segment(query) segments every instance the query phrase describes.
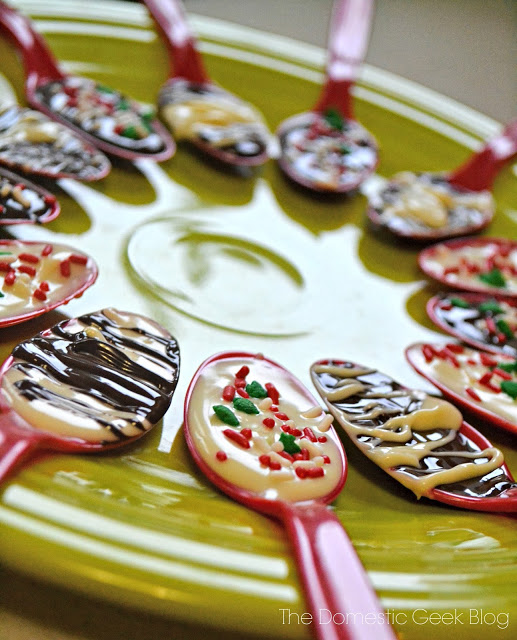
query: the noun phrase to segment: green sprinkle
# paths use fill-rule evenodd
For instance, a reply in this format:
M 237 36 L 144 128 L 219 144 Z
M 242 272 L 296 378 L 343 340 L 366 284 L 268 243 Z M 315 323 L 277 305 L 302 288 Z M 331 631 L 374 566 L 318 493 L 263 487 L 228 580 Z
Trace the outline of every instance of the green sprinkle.
M 466 308 L 470 308 L 470 305 L 465 299 L 455 297 L 450 299 L 450 304 L 451 304 L 455 307 Z
M 0 293 L 0 298 L 6 297 L 5 296 L 1 291 Z
M 497 367 L 509 373 L 516 372 L 517 374 L 517 360 L 514 361 L 516 362 L 510 363 L 498 363 Z
M 233 400 L 233 404 L 236 410 L 238 410 L 248 414 L 258 414 L 259 410 L 258 409 L 253 402 L 248 399 L 240 397 L 235 397 Z
M 132 126 L 129 126 L 122 131 L 122 136 L 125 137 L 133 139 L 138 139 L 138 135 L 137 132 L 136 127 Z
M 114 94 L 115 92 L 114 90 L 109 87 L 107 87 L 104 85 L 97 84 L 96 87 L 97 91 L 101 93 L 110 94 Z
M 342 155 L 346 155 L 350 154 L 352 150 L 349 146 L 345 145 L 340 146 L 340 150 Z
M 6 252 L 2 251 L 1 253 L 0 251 L 0 255 L 12 255 L 12 253 L 10 252 Z
M 256 381 L 254 381 L 249 384 L 247 384 L 245 389 L 248 394 L 252 397 L 257 398 L 267 398 L 268 394 L 265 388 L 261 384 Z
M 517 382 L 511 381 L 503 381 L 501 384 L 501 390 L 511 397 L 513 400 L 517 399 Z
M 495 300 L 491 300 L 479 304 L 478 309 L 482 312 L 490 312 L 496 314 L 503 313 L 503 310 Z
M 225 423 L 231 426 L 239 426 L 239 420 L 231 410 L 227 407 L 223 405 L 217 405 L 212 407 L 213 409 L 219 419 Z
M 514 336 L 513 332 L 508 324 L 505 320 L 501 319 L 500 319 L 496 321 L 496 325 L 500 332 L 504 334 L 507 338 L 513 338 Z
M 283 444 L 285 452 L 291 454 L 300 453 L 301 449 L 295 442 L 295 436 L 282 432 L 279 441 Z
M 155 115 L 154 111 L 150 110 L 151 111 L 147 111 L 140 114 L 141 119 L 145 122 L 149 123 L 154 119 Z
M 506 286 L 506 281 L 500 270 L 495 268 L 488 272 L 479 274 L 478 277 L 481 281 L 491 286 L 496 287 L 501 287 L 501 288 Z
M 331 128 L 336 129 L 340 131 L 344 131 L 344 119 L 337 109 L 333 108 L 329 108 L 324 113 L 324 120 Z
M 117 110 L 119 110 L 126 111 L 130 109 L 130 105 L 128 101 L 124 99 L 122 99 L 116 104 Z

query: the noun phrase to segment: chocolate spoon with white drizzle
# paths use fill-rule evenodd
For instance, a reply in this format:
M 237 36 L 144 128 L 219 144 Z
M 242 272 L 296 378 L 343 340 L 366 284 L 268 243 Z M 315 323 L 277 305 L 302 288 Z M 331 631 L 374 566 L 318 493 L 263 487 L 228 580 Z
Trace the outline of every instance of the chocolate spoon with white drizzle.
M 458 507 L 480 511 L 517 513 L 517 486 L 504 462 L 503 454 L 476 430 L 464 421 L 459 410 L 446 401 L 430 396 L 423 392 L 406 388 L 385 374 L 353 362 L 338 360 L 322 360 L 311 365 L 311 376 L 314 384 L 329 409 L 354 443 L 366 456 L 404 486 L 413 491 L 418 498 L 422 496 Z
M 62 71 L 41 35 L 34 30 L 29 20 L 3 2 L 0 2 L 0 28 L 10 39 L 20 52 L 27 76 L 25 90 L 29 103 L 49 117 L 71 128 L 88 141 L 106 153 L 129 160 L 145 158 L 161 161 L 169 158 L 175 153 L 175 144 L 166 130 L 154 117 L 139 104 L 116 91 L 83 77 L 66 74 Z
M 98 452 L 122 446 L 145 434 L 164 414 L 169 406 L 177 383 L 179 371 L 179 351 L 177 342 L 165 329 L 146 317 L 109 308 L 70 320 L 66 320 L 17 345 L 0 371 L 0 481 L 39 451 L 53 451 L 61 453 Z
M 267 161 L 270 136 L 262 116 L 255 107 L 213 83 L 206 72 L 193 35 L 190 30 L 181 2 L 177 0 L 143 0 L 161 31 L 169 52 L 171 69 L 170 77 L 160 90 L 159 103 L 161 115 L 171 129 L 176 140 L 184 139 L 222 163 L 235 167 L 248 167 L 260 165 Z
M 0 225 L 7 225 L 29 223 L 47 223 L 55 219 L 60 214 L 60 206 L 54 195 L 44 189 L 9 171 L 0 168 Z

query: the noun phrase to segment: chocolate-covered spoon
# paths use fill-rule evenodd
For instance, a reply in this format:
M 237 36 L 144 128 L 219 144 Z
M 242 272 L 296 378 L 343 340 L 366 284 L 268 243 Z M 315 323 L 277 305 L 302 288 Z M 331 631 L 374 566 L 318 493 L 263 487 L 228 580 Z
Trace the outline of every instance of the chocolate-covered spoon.
M 255 107 L 213 83 L 206 72 L 193 35 L 187 22 L 184 10 L 179 0 L 144 0 L 163 36 L 170 55 L 171 75 L 161 89 L 159 97 L 160 114 L 171 129 L 176 140 L 187 140 L 207 154 L 224 163 L 233 166 L 257 166 L 267 161 L 270 136 L 262 116 Z
M 56 218 L 60 212 L 60 206 L 55 196 L 41 187 L 30 182 L 24 178 L 4 169 L 0 169 L 0 225 L 7 225 L 27 223 L 47 223 Z
M 259 354 L 227 352 L 212 356 L 200 366 L 189 386 L 185 401 L 185 437 L 194 459 L 203 472 L 216 486 L 235 500 L 281 521 L 291 541 L 312 616 L 312 632 L 320 640 L 394 640 L 395 636 L 389 625 L 353 547 L 341 524 L 332 511 L 325 506 L 341 492 L 346 476 L 346 459 L 339 439 L 331 426 L 332 418 L 326 415 L 306 388 L 283 367 Z M 373 624 L 362 623 L 367 615 Z M 344 623 L 348 613 L 353 622 Z
M 26 95 L 30 104 L 52 118 L 72 128 L 91 143 L 106 153 L 130 160 L 149 158 L 160 162 L 174 155 L 175 145 L 165 128 L 145 109 L 139 104 L 116 91 L 83 77 L 66 74 L 61 70 L 41 35 L 34 30 L 29 20 L 3 2 L 0 2 L 0 31 L 6 34 L 19 50 L 26 72 Z
M 479 432 L 464 421 L 458 409 L 446 401 L 403 386 L 387 375 L 376 370 L 353 362 L 340 360 L 322 360 L 312 364 L 311 373 L 314 384 L 329 409 L 354 443 L 368 458 L 418 497 L 424 497 L 458 507 L 480 511 L 517 513 L 517 485 L 505 463 L 502 452 L 496 448 Z
M 179 370 L 179 349 L 176 341 L 165 329 L 146 317 L 109 308 L 70 320 L 66 320 L 17 345 L 0 370 L 0 481 L 40 450 L 67 453 L 97 452 L 121 446 L 145 434 L 163 415 L 169 406 L 176 386 Z
M 421 241 L 430 241 L 479 232 L 491 222 L 495 207 L 490 190 L 498 173 L 517 153 L 517 119 L 505 127 L 502 132 L 490 140 L 457 169 L 449 173 L 415 173 L 407 171 L 395 175 L 390 180 L 381 182 L 368 190 L 369 203 L 367 214 L 374 226 L 383 227 L 395 235 Z
M 313 110 L 293 116 L 282 122 L 277 131 L 281 149 L 279 160 L 280 167 L 291 179 L 305 187 L 316 191 L 345 193 L 356 189 L 374 170 L 378 162 L 377 144 L 369 132 L 354 118 L 353 109 L 352 89 L 365 53 L 369 36 L 374 0 L 335 0 L 330 29 L 326 78 L 320 98 Z

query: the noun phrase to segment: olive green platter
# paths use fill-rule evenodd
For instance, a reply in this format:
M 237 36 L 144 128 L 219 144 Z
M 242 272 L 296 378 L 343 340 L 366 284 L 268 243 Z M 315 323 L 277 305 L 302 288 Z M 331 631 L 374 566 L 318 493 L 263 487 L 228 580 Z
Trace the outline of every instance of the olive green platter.
M 183 396 L 191 377 L 202 360 L 220 350 L 260 351 L 290 369 L 310 388 L 309 365 L 323 357 L 344 358 L 375 366 L 408 385 L 430 389 L 405 363 L 404 348 L 413 341 L 444 339 L 425 316 L 425 302 L 438 291 L 417 269 L 417 247 L 390 239 L 368 229 L 365 213 L 366 199 L 361 193 L 339 198 L 314 196 L 288 182 L 273 161 L 251 174 L 227 172 L 181 144 L 174 158 L 164 163 L 116 163 L 107 179 L 87 185 L 63 180 L 53 188 L 61 203 L 62 215 L 47 226 L 4 227 L 2 237 L 72 244 L 96 258 L 100 273 L 97 283 L 78 300 L 35 321 L 0 331 L 1 357 L 5 358 L 17 342 L 62 319 L 109 306 L 146 314 L 165 326 L 179 340 L 182 356 L 180 381 L 169 413 L 150 434 L 126 450 L 102 456 L 56 456 L 38 460 L 7 482 L 0 492 L 0 567 L 72 596 L 93 600 L 168 619 L 180 638 L 183 624 L 191 637 L 206 637 L 206 625 L 236 637 L 307 638 L 310 630 L 296 618 L 306 610 L 289 547 L 279 525 L 225 498 L 199 474 L 188 454 L 181 429 Z M 332 508 L 343 522 L 397 631 L 404 640 L 441 639 L 515 638 L 517 627 L 517 541 L 515 520 L 510 517 L 466 512 L 414 498 L 360 456 L 342 435 L 349 461 L 348 481 Z M 110 1 L 13 1 L 32 17 L 67 70 L 84 74 L 151 104 L 168 72 L 166 53 L 142 5 Z M 366 65 L 355 91 L 358 119 L 377 137 L 382 152 L 378 175 L 388 176 L 399 170 L 441 170 L 455 167 L 500 126 L 496 122 L 431 91 Z M 223 86 L 259 106 L 272 130 L 288 116 L 315 103 L 324 64 L 324 50 L 277 36 L 193 15 L 210 75 Z M 496 217 L 484 234 L 517 238 L 517 175 L 511 165 L 500 174 L 495 185 Z M 2 40 L 0 52 L 3 91 L 12 90 L 23 105 L 23 72 L 16 54 Z M 512 435 L 475 423 L 503 451 L 510 468 L 517 472 L 517 455 Z

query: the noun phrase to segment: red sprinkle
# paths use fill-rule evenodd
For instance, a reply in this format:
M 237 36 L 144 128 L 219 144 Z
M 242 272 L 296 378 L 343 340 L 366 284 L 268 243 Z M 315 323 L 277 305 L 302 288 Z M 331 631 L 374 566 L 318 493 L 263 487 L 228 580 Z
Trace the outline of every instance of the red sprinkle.
M 270 429 L 274 428 L 275 424 L 275 422 L 273 418 L 265 418 L 262 423 L 268 428 Z
M 13 270 L 11 264 L 6 261 L 0 261 L 0 271 L 4 272 L 8 272 Z
M 322 467 L 313 467 L 315 468 L 308 469 L 307 472 L 308 477 L 313 478 L 321 477 L 324 475 L 324 471 Z
M 326 464 L 330 464 L 331 460 L 330 462 L 330 457 L 326 455 L 321 456 L 323 457 L 325 465 Z
M 283 457 L 291 462 L 294 462 L 294 457 L 285 451 L 281 451 L 280 450 L 279 455 Z
M 469 358 L 467 361 L 468 364 L 472 365 L 476 365 L 477 363 L 473 358 Z
M 235 382 L 234 384 L 236 388 L 243 388 L 246 386 L 246 382 L 244 379 L 240 378 L 236 378 Z
M 14 269 L 6 274 L 4 281 L 6 285 L 13 285 L 16 279 L 16 275 Z
M 323 443 L 327 442 L 327 437 L 325 436 L 321 436 L 319 437 L 318 438 L 318 442 Z
M 45 292 L 48 292 L 50 287 L 49 286 L 48 282 L 44 281 L 42 281 L 39 286 L 39 290 L 40 289 Z
M 249 398 L 249 394 L 243 388 L 239 388 L 238 387 L 237 392 L 241 397 L 245 398 Z
M 498 362 L 495 359 L 488 355 L 484 353 L 480 353 L 480 360 L 483 365 L 489 367 L 493 367 L 497 366 Z
M 269 467 L 271 461 L 269 456 L 265 454 L 259 456 L 259 462 L 263 465 Z
M 277 412 L 276 414 L 275 412 L 275 417 L 279 419 L 280 420 L 289 420 L 289 419 L 288 415 L 282 412 Z
M 465 390 L 466 393 L 477 402 L 481 402 L 482 401 L 478 394 L 477 395 L 476 391 L 469 387 L 468 386 Z
M 308 449 L 302 449 L 301 453 L 302 457 L 302 460 L 309 460 L 310 458 L 310 454 Z
M 27 253 L 22 253 L 18 256 L 20 260 L 34 264 L 40 263 L 39 262 L 39 257 L 33 254 Z
M 49 194 L 45 196 L 44 195 L 43 201 L 44 199 L 44 203 L 50 206 L 55 204 L 56 203 L 56 199 L 54 195 Z M 46 245 L 49 246 L 51 245 Z
M 317 439 L 312 430 L 310 427 L 307 427 L 303 429 L 303 432 L 308 439 L 312 442 L 316 442 L 318 440 Z
M 47 244 L 43 249 L 41 253 L 41 254 L 43 257 L 47 256 L 51 254 L 53 250 L 53 246 L 51 244 Z
M 272 470 L 280 470 L 281 468 L 281 464 L 277 461 L 271 461 L 269 467 Z
M 66 260 L 61 261 L 59 267 L 60 265 L 60 272 L 63 277 L 70 277 L 71 273 L 70 261 Z
M 227 438 L 231 440 L 238 445 L 246 449 L 250 448 L 250 444 L 247 438 L 240 433 L 231 429 L 226 429 L 222 432 Z
M 492 317 L 487 317 L 486 320 L 486 325 L 488 330 L 492 333 L 497 333 L 497 331 L 498 331 L 495 323 Z
M 265 386 L 266 389 L 269 397 L 270 397 L 274 404 L 278 404 L 280 395 L 278 391 L 275 386 L 271 383 L 266 383 Z
M 250 440 L 252 437 L 252 430 L 249 428 L 243 428 L 240 433 L 247 439 Z
M 27 265 L 21 265 L 18 269 L 19 272 L 28 274 L 29 276 L 34 277 L 36 274 L 36 270 L 34 267 Z
M 493 373 L 496 374 L 505 380 L 512 380 L 512 375 L 509 373 L 503 370 L 496 367 L 496 368 L 493 369 Z
M 305 479 L 307 476 L 307 469 L 303 467 L 297 467 L 295 471 L 296 475 L 301 479 Z
M 455 274 L 459 273 L 459 267 L 458 267 L 450 266 L 452 267 L 448 267 L 443 270 L 443 276 L 446 276 L 450 274 Z
M 293 458 L 295 461 L 304 459 L 303 458 L 302 453 L 298 452 L 298 453 L 293 454 Z
M 235 389 L 233 386 L 229 385 L 224 387 L 222 394 L 222 398 L 227 401 L 232 401 L 235 395 Z
M 480 384 L 486 387 L 495 393 L 500 393 L 501 389 L 491 383 L 491 379 L 493 374 L 492 372 L 487 372 L 489 373 L 484 374 L 479 381 Z
M 40 289 L 36 289 L 33 294 L 33 297 L 41 301 L 45 301 L 47 298 L 46 293 Z
M 274 413 L 278 411 L 278 406 L 276 405 L 271 405 L 271 408 L 270 406 L 269 410 Z
M 88 261 L 88 257 L 84 255 L 75 254 L 71 254 L 69 257 L 70 262 L 74 264 L 82 265 L 86 265 Z
M 297 429 L 291 429 L 291 434 L 296 437 L 300 437 L 302 436 L 302 432 L 301 430 L 296 428 Z
M 460 354 L 464 352 L 464 348 L 461 345 L 453 343 L 448 343 L 447 345 L 446 343 L 446 348 L 450 351 L 456 354 Z
M 221 462 L 223 462 L 227 460 L 227 454 L 223 451 L 218 451 L 216 454 L 216 458 Z
M 243 365 L 235 375 L 236 378 L 240 378 L 244 379 L 248 375 L 250 371 L 249 367 Z

